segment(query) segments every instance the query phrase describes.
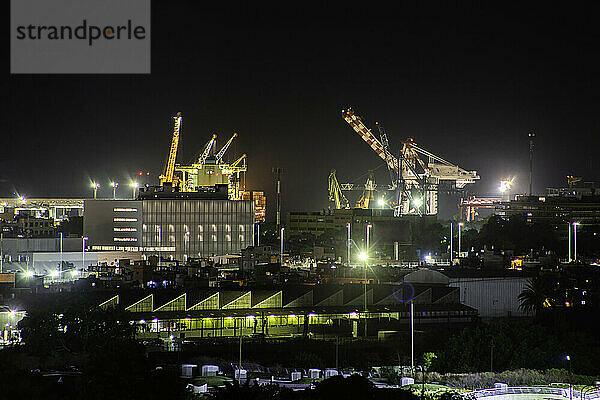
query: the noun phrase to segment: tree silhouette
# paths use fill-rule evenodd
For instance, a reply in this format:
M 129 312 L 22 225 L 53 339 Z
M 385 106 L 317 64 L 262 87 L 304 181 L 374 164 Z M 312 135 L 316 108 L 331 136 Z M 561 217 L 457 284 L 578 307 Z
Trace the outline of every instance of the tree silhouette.
M 522 292 L 518 295 L 519 305 L 519 309 L 527 313 L 536 315 L 537 316 L 541 310 L 546 307 L 550 307 L 554 302 L 552 298 L 550 288 L 547 282 L 540 277 L 535 277 L 528 282 Z

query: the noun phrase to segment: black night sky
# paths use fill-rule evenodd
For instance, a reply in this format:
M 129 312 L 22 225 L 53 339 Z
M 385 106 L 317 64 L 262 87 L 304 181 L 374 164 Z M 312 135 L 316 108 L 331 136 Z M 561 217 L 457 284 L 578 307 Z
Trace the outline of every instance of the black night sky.
M 482 181 L 470 187 L 473 194 L 495 194 L 500 177 L 517 175 L 516 192 L 524 192 L 528 185 L 527 131 L 536 130 L 534 191 L 541 194 L 550 186 L 564 186 L 567 173 L 595 181 L 599 171 L 598 44 L 598 12 L 582 3 L 562 3 L 566 8 L 547 9 L 551 3 L 418 2 L 386 9 L 369 2 L 330 5 L 296 2 L 272 8 L 249 2 L 242 6 L 227 2 L 220 6 L 197 7 L 205 2 L 154 1 L 152 14 L 152 75 L 43 75 L 8 75 L 9 65 L 5 64 L 4 106 L 2 111 L 0 159 L 0 196 L 10 196 L 16 191 L 31 197 L 58 196 L 90 196 L 89 179 L 101 182 L 100 196 L 111 196 L 110 179 L 123 181 L 123 197 L 128 192 L 127 179 L 141 169 L 150 171 L 152 184 L 163 168 L 171 139 L 172 115 L 180 110 L 184 117 L 178 162 L 190 162 L 214 132 L 219 134 L 221 146 L 235 130 L 240 135 L 228 152 L 229 158 L 248 153 L 248 188 L 274 193 L 272 167 L 283 167 L 284 210 L 317 210 L 327 207 L 327 175 L 335 167 L 340 182 L 364 182 L 366 170 L 377 168 L 380 183 L 387 177 L 381 161 L 339 115 L 342 108 L 352 106 L 371 129 L 378 120 L 386 126 L 392 147 L 408 136 L 428 150 L 465 168 L 478 171 Z M 455 204 L 443 204 L 442 213 L 455 213 Z

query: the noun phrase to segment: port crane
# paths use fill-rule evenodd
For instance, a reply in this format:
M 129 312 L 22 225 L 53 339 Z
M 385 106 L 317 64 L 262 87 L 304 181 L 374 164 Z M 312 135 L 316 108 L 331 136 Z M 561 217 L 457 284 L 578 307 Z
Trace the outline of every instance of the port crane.
M 329 200 L 334 203 L 334 208 L 336 209 L 349 208 L 349 203 L 346 197 L 343 193 L 339 183 L 336 177 L 336 170 L 332 170 L 329 176 L 328 181 Z
M 459 189 L 480 179 L 476 171 L 468 171 L 420 147 L 410 138 L 402 142 L 398 157 L 394 156 L 389 149 L 387 137 L 383 128 L 379 130 L 381 139 L 380 141 L 362 121 L 360 117 L 354 113 L 351 108 L 342 110 L 342 117 L 361 137 L 386 164 L 388 168 L 398 179 L 391 179 L 391 187 L 397 191 L 398 198 L 395 215 L 418 214 L 437 215 L 438 207 L 438 188 L 440 184 L 446 182 Z M 415 192 L 420 193 L 420 196 L 414 196 Z
M 174 121 L 174 126 L 170 150 L 165 169 L 164 173 L 159 176 L 160 185 L 164 185 L 166 183 L 173 184 L 173 176 L 174 172 L 179 140 L 179 136 L 181 128 L 182 118 L 181 112 L 179 112 L 173 117 Z

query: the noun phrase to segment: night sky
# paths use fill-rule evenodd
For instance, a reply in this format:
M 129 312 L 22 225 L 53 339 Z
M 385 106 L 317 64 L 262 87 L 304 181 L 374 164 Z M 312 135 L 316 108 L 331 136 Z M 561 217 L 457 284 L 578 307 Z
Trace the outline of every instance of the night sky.
M 381 161 L 341 117 L 341 109 L 351 105 L 372 130 L 378 120 L 385 126 L 393 150 L 408 136 L 424 148 L 481 176 L 481 182 L 469 187 L 472 194 L 496 195 L 499 178 L 516 175 L 516 192 L 526 192 L 528 185 L 527 133 L 533 129 L 537 135 L 533 191 L 543 194 L 546 187 L 564 186 L 567 173 L 595 181 L 599 172 L 598 10 L 565 2 L 570 8 L 548 10 L 550 3 L 496 3 L 483 6 L 477 2 L 423 2 L 383 9 L 368 2 L 331 5 L 296 2 L 274 8 L 225 3 L 217 8 L 191 6 L 205 2 L 154 1 L 152 12 L 152 75 L 9 75 L 8 57 L 4 70 L 4 106 L 2 112 L 0 158 L 0 196 L 10 196 L 16 191 L 31 197 L 56 196 L 91 196 L 90 178 L 102 184 L 98 196 L 112 197 L 111 178 L 122 183 L 122 196 L 129 195 L 128 179 L 140 170 L 150 171 L 153 184 L 164 167 L 172 132 L 172 115 L 180 110 L 184 116 L 178 163 L 188 163 L 200 152 L 212 133 L 218 133 L 220 146 L 236 131 L 240 134 L 228 152 L 230 162 L 243 153 L 248 153 L 247 187 L 274 193 L 272 167 L 283 167 L 284 211 L 327 208 L 327 175 L 335 167 L 340 182 L 364 182 L 366 171 L 377 168 L 378 182 L 384 182 L 387 174 Z M 455 204 L 447 200 L 441 207 L 443 216 L 456 212 Z

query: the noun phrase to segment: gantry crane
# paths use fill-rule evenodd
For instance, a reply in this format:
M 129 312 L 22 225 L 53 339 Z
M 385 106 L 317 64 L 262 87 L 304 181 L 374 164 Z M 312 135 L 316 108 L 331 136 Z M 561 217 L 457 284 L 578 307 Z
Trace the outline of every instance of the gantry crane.
M 336 170 L 332 170 L 328 178 L 328 182 L 329 200 L 334 203 L 335 209 L 349 208 L 349 203 L 346 197 L 343 193 L 339 183 L 336 177 Z
M 437 156 L 419 147 L 411 138 L 402 142 L 402 146 L 398 157 L 394 156 L 388 149 L 386 136 L 381 138 L 387 144 L 383 144 L 351 109 L 342 110 L 342 117 L 385 162 L 390 170 L 397 174 L 397 180 L 392 179 L 392 186 L 399 192 L 399 199 L 396 211 L 398 215 L 411 214 L 437 214 L 438 194 L 438 185 L 442 182 L 450 182 L 457 188 L 463 188 L 468 184 L 473 183 L 480 178 L 475 171 L 468 171 Z M 420 197 L 412 198 L 415 190 L 420 193 Z
M 174 126 L 170 150 L 168 158 L 166 165 L 164 174 L 160 175 L 159 178 L 160 184 L 163 185 L 166 183 L 173 184 L 173 177 L 178 147 L 179 137 L 181 126 L 182 120 L 182 116 L 180 111 L 174 117 Z

